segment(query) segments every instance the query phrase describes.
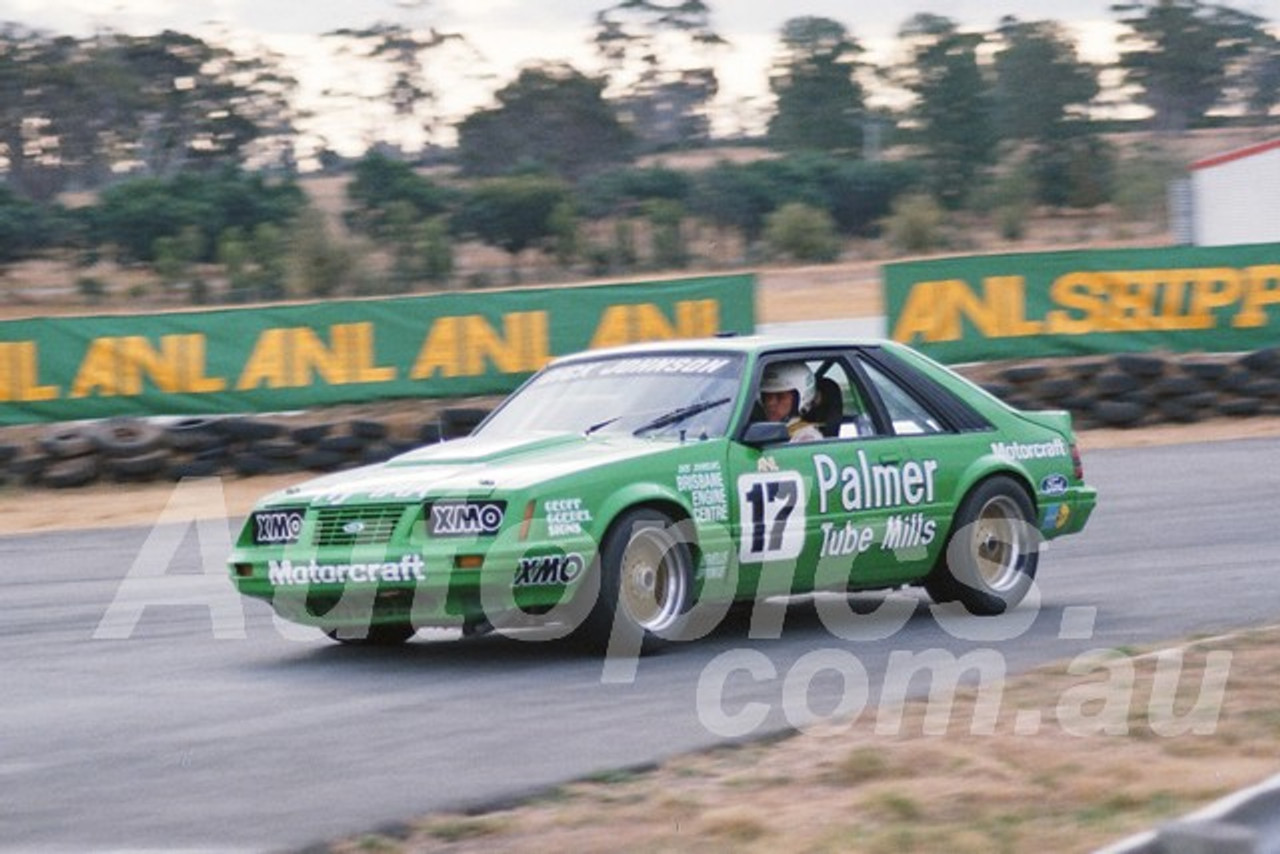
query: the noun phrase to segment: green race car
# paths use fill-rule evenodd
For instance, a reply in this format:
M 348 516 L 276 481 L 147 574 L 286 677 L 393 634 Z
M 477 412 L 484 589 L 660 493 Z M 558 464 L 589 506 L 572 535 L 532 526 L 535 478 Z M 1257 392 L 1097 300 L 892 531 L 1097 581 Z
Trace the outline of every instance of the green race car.
M 974 614 L 997 614 L 1018 605 L 1034 582 L 1040 540 L 1081 531 L 1095 506 L 1096 491 L 1085 484 L 1069 413 L 1017 411 L 917 352 L 895 343 L 728 337 L 593 351 L 556 359 L 508 398 L 469 437 L 424 447 L 385 463 L 323 477 L 268 496 L 250 514 L 229 559 L 231 577 L 242 594 L 267 600 L 285 619 L 319 627 L 335 639 L 353 643 L 401 643 L 425 626 L 461 626 L 465 634 L 531 624 L 583 638 L 600 648 L 623 642 L 644 650 L 667 639 L 705 635 L 733 602 L 821 590 L 847 591 L 921 585 L 936 601 L 957 601 Z

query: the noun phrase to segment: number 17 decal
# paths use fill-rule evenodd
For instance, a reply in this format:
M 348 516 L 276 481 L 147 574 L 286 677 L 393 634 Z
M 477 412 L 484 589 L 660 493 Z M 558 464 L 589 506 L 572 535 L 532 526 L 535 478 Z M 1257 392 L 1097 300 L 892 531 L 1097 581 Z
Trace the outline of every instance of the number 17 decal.
M 748 473 L 738 478 L 738 497 L 741 510 L 741 527 L 740 560 L 747 562 L 793 559 L 799 556 L 804 544 L 805 522 L 805 493 L 803 480 L 799 472 Z

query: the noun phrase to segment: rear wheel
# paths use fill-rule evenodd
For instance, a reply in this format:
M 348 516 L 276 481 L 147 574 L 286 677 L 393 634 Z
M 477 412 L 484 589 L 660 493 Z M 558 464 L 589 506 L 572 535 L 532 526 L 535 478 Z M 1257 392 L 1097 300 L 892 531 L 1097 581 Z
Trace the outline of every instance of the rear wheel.
M 674 521 L 664 513 L 648 509 L 636 509 L 623 514 L 610 529 L 604 540 L 599 563 L 600 581 L 598 598 L 580 628 L 581 635 L 594 647 L 605 650 L 613 643 L 621 643 L 620 650 L 651 651 L 672 635 L 692 603 L 692 562 L 688 545 Z
M 1031 588 L 1038 565 L 1038 538 L 1034 523 L 1034 509 L 1030 499 L 1018 483 L 1007 477 L 997 476 L 980 483 L 960 503 L 946 549 L 938 564 L 924 582 L 925 589 L 936 602 L 958 601 L 972 614 L 997 615 L 1017 606 Z

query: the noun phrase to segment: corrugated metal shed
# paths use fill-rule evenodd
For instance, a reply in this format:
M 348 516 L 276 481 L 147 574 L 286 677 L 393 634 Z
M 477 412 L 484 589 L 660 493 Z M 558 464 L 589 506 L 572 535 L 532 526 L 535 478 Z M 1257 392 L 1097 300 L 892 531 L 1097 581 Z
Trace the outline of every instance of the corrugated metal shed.
M 1194 209 L 1194 240 L 1197 245 L 1212 246 L 1280 242 L 1280 139 L 1272 139 L 1196 161 L 1190 166 Z

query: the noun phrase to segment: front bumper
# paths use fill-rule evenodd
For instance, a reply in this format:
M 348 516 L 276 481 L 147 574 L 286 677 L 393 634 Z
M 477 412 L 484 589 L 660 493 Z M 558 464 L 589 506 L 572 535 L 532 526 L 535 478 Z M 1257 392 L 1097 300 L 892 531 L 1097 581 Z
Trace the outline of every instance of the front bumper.
M 239 593 L 266 601 L 280 616 L 290 621 L 329 630 L 408 622 L 416 626 L 456 626 L 464 622 L 484 618 L 492 622 L 518 612 L 541 614 L 571 599 L 592 556 L 544 542 L 524 545 L 519 549 L 442 548 L 393 550 L 383 547 L 363 553 L 349 549 L 302 551 L 296 548 L 240 548 L 228 560 L 231 578 Z

